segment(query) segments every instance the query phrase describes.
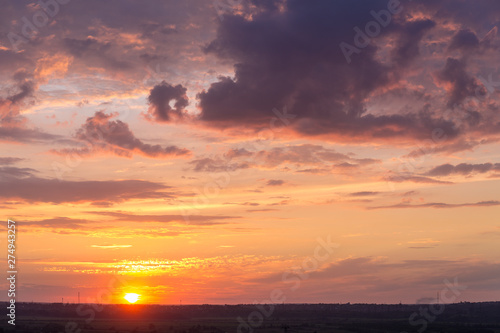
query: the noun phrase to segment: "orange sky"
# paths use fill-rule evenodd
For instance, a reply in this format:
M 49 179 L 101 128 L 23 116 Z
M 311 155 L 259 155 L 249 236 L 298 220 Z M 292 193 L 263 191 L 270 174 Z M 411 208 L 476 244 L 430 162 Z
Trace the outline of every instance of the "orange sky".
M 383 10 L 384 1 L 367 2 L 358 8 L 325 2 L 306 10 L 296 1 L 276 1 L 277 6 L 250 1 L 219 15 L 210 3 L 199 1 L 129 4 L 93 1 L 61 5 L 57 14 L 33 36 L 17 45 L 4 36 L 0 41 L 0 74 L 2 78 L 0 100 L 0 211 L 5 221 L 9 218 L 17 221 L 17 252 L 19 276 L 19 301 L 76 302 L 79 291 L 83 302 L 122 303 L 125 292 L 141 294 L 139 302 L 169 304 L 266 302 L 274 289 L 282 290 L 287 302 L 341 302 L 412 303 L 433 297 L 455 278 L 465 289 L 456 301 L 486 301 L 499 299 L 500 187 L 498 49 L 497 24 L 500 20 L 500 6 L 485 0 L 472 9 L 465 0 L 452 11 L 452 1 L 438 1 L 434 4 L 406 4 L 388 27 L 352 56 L 352 64 L 345 61 L 339 42 L 355 43 L 353 27 L 372 21 L 369 10 Z M 1 15 L 4 30 L 22 36 L 23 17 L 32 18 L 42 7 L 12 2 Z

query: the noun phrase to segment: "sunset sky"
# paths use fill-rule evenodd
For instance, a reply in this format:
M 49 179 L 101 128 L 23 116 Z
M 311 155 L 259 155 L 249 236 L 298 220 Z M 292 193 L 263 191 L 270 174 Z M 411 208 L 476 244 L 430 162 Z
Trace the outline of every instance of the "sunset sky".
M 18 301 L 75 302 L 80 291 L 82 302 L 122 303 L 124 293 L 140 293 L 142 303 L 182 304 L 203 303 L 226 304 L 265 302 L 276 289 L 282 290 L 286 302 L 342 302 L 411 303 L 429 301 L 450 282 L 462 286 L 454 301 L 487 301 L 500 299 L 500 35 L 500 2 L 496 0 L 215 0 L 107 0 L 67 0 L 17 1 L 1 0 L 0 18 L 0 216 L 17 221 Z M 2 248 L 6 249 L 6 229 L 3 223 Z

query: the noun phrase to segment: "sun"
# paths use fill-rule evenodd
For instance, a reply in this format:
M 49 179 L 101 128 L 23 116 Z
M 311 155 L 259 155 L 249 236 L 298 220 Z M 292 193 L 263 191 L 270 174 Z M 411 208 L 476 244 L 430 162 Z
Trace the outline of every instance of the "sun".
M 136 303 L 140 298 L 142 296 L 136 293 L 127 293 L 124 295 L 124 299 L 125 299 L 130 303 Z

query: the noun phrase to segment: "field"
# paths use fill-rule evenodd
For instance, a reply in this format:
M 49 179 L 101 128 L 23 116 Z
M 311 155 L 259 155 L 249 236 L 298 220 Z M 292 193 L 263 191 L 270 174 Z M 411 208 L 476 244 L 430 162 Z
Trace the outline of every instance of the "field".
M 464 333 L 468 332 L 487 333 L 500 333 L 500 302 L 488 303 L 464 303 L 441 305 L 387 305 L 365 304 L 286 304 L 257 306 L 253 305 L 190 305 L 178 306 L 144 305 L 55 304 L 25 303 L 19 305 L 15 331 L 4 321 L 2 325 L 4 332 L 80 332 L 105 332 L 120 333 L 131 332 L 208 333 L 231 332 L 289 333 L 296 332 L 338 333 L 357 332 L 393 332 Z

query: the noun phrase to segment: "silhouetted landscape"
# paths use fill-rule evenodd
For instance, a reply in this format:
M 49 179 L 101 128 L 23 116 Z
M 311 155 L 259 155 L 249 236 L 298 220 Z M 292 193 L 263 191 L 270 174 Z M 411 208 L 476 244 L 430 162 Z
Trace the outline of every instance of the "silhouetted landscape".
M 230 332 L 260 332 L 264 333 L 279 332 L 410 332 L 492 333 L 500 332 L 500 302 L 486 302 L 476 303 L 463 302 L 454 304 L 418 304 L 414 305 L 396 304 L 390 305 L 376 304 L 280 304 L 255 306 L 251 304 L 245 305 L 114 305 L 46 303 L 21 303 L 17 305 L 19 317 L 16 324 L 17 332 L 42 332 L 46 333 L 73 332 L 111 332 L 115 333 L 136 332 L 207 333 Z M 442 306 L 442 313 L 433 316 L 433 306 L 437 307 Z M 11 327 L 3 332 L 14 331 Z M 409 318 L 415 313 L 412 322 Z

